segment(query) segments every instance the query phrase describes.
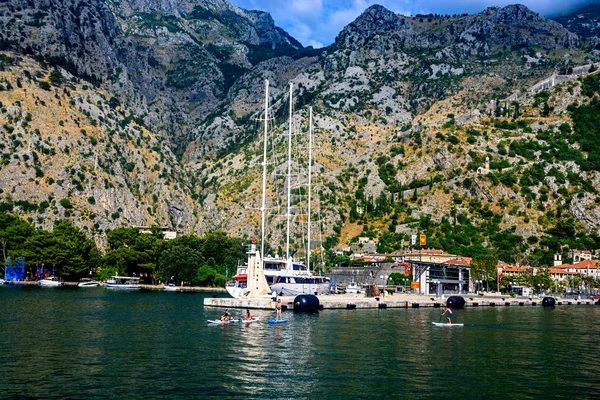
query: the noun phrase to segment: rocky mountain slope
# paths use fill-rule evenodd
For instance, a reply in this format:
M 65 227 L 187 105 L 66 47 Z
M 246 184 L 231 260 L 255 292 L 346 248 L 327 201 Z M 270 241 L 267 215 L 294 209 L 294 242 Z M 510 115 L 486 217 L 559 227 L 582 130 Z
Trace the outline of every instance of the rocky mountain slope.
M 596 38 L 600 37 L 600 27 L 598 23 L 600 20 L 600 4 L 591 4 L 572 13 L 553 18 L 557 22 L 578 35 L 585 38 Z
M 349 243 L 361 235 L 373 237 L 383 252 L 402 247 L 411 233 L 427 231 L 432 246 L 468 255 L 472 249 L 497 248 L 507 258 L 539 251 L 561 251 L 567 242 L 554 240 L 553 228 L 568 226 L 584 235 L 597 234 L 600 221 L 597 196 L 598 170 L 593 160 L 596 153 L 582 122 L 597 90 L 593 63 L 598 61 L 592 44 L 560 25 L 520 5 L 490 8 L 476 15 L 403 17 L 375 5 L 342 30 L 331 47 L 317 51 L 306 49 L 275 25 L 268 14 L 242 10 L 222 0 L 155 2 L 146 0 L 111 2 L 101 0 L 27 3 L 11 0 L 0 4 L 1 83 L 3 158 L 0 180 L 2 206 L 47 227 L 60 218 L 70 219 L 101 241 L 105 230 L 118 226 L 158 224 L 192 234 L 220 228 L 236 235 L 256 235 L 260 200 L 264 79 L 270 82 L 272 113 L 269 118 L 275 152 L 285 153 L 289 81 L 294 86 L 294 135 L 296 150 L 305 153 L 308 107 L 313 106 L 315 125 L 315 186 L 314 215 L 328 245 Z M 283 157 L 269 164 L 269 210 L 282 209 L 287 163 Z M 294 211 L 305 214 L 306 194 L 300 186 L 307 174 L 298 172 L 294 189 Z M 270 232 L 272 246 L 281 246 L 282 221 Z M 294 161 L 294 171 L 301 171 L 307 164 L 306 155 Z M 300 227 L 293 230 L 296 245 L 304 240 Z M 593 239 L 569 245 L 594 247 Z
M 223 0 L 213 0 L 168 2 L 141 0 L 116 2 L 99 0 L 81 0 L 24 2 L 15 0 L 0 3 L 0 22 L 3 27 L 0 38 L 0 49 L 44 56 L 50 63 L 58 65 L 109 91 L 164 138 L 174 151 L 181 152 L 185 149 L 190 128 L 210 114 L 235 80 L 258 62 L 278 54 L 293 54 L 303 46 L 275 25 L 268 13 L 242 10 Z

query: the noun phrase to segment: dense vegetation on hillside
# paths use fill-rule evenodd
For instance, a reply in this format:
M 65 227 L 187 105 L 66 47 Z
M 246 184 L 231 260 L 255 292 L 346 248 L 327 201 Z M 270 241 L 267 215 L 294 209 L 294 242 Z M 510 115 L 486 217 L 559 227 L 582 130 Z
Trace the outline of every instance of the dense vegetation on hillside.
M 113 275 L 141 276 L 149 284 L 160 280 L 164 282 L 184 282 L 188 284 L 224 286 L 227 269 L 230 275 L 235 272 L 237 265 L 246 259 L 244 243 L 240 239 L 230 238 L 222 232 L 214 232 L 202 237 L 186 236 L 167 241 L 163 239 L 161 230 L 154 226 L 151 234 L 142 233 L 136 228 L 118 228 L 108 232 L 108 248 L 103 256 L 92 239 L 87 238 L 82 230 L 65 221 L 58 221 L 51 231 L 35 228 L 29 223 L 9 214 L 0 214 L 0 238 L 4 259 L 8 256 L 14 258 L 25 257 L 27 276 L 33 276 L 37 267 L 41 266 L 68 280 L 77 280 L 83 277 L 95 277 L 106 279 Z

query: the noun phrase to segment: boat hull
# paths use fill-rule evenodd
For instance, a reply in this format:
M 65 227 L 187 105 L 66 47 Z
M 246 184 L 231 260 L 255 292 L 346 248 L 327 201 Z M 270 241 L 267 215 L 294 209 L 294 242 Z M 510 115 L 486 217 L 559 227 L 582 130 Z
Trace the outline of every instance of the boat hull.
M 80 283 L 76 286 L 81 287 L 85 287 L 83 288 L 90 287 L 99 287 L 100 285 L 100 283 L 98 282 L 82 282 L 84 283 Z
M 44 279 L 40 281 L 39 284 L 42 287 L 58 287 L 63 286 L 64 282 L 58 280 L 54 280 Z
M 118 290 L 139 290 L 140 286 L 136 284 L 113 284 L 105 283 L 105 287 L 109 289 Z

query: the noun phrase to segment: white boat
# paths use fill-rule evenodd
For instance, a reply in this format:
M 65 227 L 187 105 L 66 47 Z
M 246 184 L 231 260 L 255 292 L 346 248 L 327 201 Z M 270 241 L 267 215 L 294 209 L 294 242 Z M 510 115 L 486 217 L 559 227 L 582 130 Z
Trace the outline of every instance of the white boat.
M 0 278 L 0 285 L 3 285 L 5 282 L 5 280 Z
M 292 174 L 291 167 L 291 139 L 293 135 L 291 126 L 292 116 L 292 86 L 290 83 L 290 125 L 288 139 L 288 162 L 287 187 L 287 227 L 286 258 L 264 257 L 262 264 L 262 269 L 268 285 L 273 294 L 283 296 L 293 296 L 303 294 L 324 294 L 329 292 L 329 279 L 323 276 L 318 276 L 310 272 L 310 266 L 294 261 L 290 256 L 290 220 L 292 216 L 290 213 L 291 207 L 290 201 L 292 184 L 291 179 Z M 235 298 L 246 297 L 250 291 L 247 287 L 248 267 L 251 263 L 250 259 L 256 255 L 262 256 L 264 251 L 265 235 L 266 189 L 267 153 L 268 89 L 268 81 L 265 81 L 265 113 L 262 198 L 262 235 L 261 244 L 263 248 L 259 253 L 253 241 L 252 248 L 248 253 L 249 257 L 248 265 L 239 266 L 233 282 L 226 286 L 228 293 Z M 310 260 L 310 247 L 311 185 L 312 143 L 312 107 L 310 111 L 309 134 L 308 183 L 307 238 L 307 260 Z
M 364 292 L 358 284 L 359 283 L 354 282 L 350 282 L 346 287 L 346 293 L 351 294 L 355 294 L 364 293 Z
M 104 286 L 110 289 L 131 290 L 139 290 L 140 288 L 139 282 L 140 278 L 138 277 L 117 276 L 113 276 L 110 280 L 107 280 L 104 284 Z
M 85 281 L 79 282 L 77 286 L 80 287 L 97 287 L 101 286 L 101 282 L 91 280 L 87 280 Z
M 329 290 L 329 279 L 323 276 L 317 276 L 310 273 L 305 265 L 301 263 L 272 257 L 266 257 L 263 261 L 263 269 L 264 275 L 271 290 L 275 295 L 284 296 L 294 296 L 302 294 L 326 294 Z M 238 267 L 237 274 L 234 276 L 235 282 L 226 286 L 227 291 L 232 297 L 237 298 L 244 297 L 247 290 L 247 265 Z
M 55 276 L 50 276 L 48 277 L 43 279 L 39 281 L 39 285 L 43 287 L 57 287 L 62 286 L 65 284 L 62 280 Z
M 163 290 L 173 292 L 182 291 L 182 289 L 180 286 L 176 286 L 174 283 L 170 283 L 166 285 L 164 285 Z

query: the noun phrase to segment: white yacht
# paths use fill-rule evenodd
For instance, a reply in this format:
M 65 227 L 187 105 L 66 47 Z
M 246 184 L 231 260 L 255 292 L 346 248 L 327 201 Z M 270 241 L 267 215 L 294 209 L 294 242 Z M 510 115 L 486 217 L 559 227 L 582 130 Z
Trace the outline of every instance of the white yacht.
M 110 280 L 107 280 L 104 284 L 104 286 L 110 289 L 131 290 L 139 290 L 140 288 L 139 282 L 140 278 L 138 277 L 117 276 L 113 276 Z
M 263 261 L 263 271 L 270 288 L 275 295 L 286 296 L 293 296 L 301 294 L 326 294 L 329 290 L 329 279 L 323 276 L 314 275 L 308 271 L 306 265 L 294 261 L 271 257 L 266 257 Z M 229 284 L 226 288 L 228 292 L 231 296 L 236 298 L 243 297 L 247 287 L 247 265 L 238 266 L 237 274 L 234 276 L 235 282 Z
M 292 260 L 290 252 L 291 189 L 293 185 L 291 180 L 292 174 L 291 165 L 292 133 L 292 85 L 290 82 L 290 107 L 288 143 L 287 203 L 287 213 L 286 258 L 266 257 L 262 260 L 262 273 L 273 295 L 292 296 L 303 294 L 323 294 L 329 291 L 329 282 L 328 278 L 316 275 L 310 271 L 310 266 Z M 263 247 L 261 251 L 256 250 L 256 242 L 253 238 L 252 249 L 248 252 L 249 258 L 247 265 L 238 267 L 237 274 L 233 277 L 236 281 L 226 286 L 228 293 L 235 298 L 246 297 L 250 291 L 247 287 L 248 275 L 248 265 L 252 265 L 251 258 L 256 256 L 258 259 L 263 256 L 265 241 L 266 197 L 268 125 L 269 116 L 268 101 L 268 81 L 265 81 L 265 87 L 264 136 L 262 198 L 261 246 Z M 309 111 L 308 173 L 307 195 L 307 260 L 310 260 L 311 214 L 311 177 L 312 155 L 312 107 Z
M 1 278 L 0 279 L 0 285 L 3 285 L 5 282 L 5 280 Z
M 59 278 L 55 276 L 49 276 L 39 281 L 39 285 L 43 287 L 56 287 L 63 286 L 64 282 Z

